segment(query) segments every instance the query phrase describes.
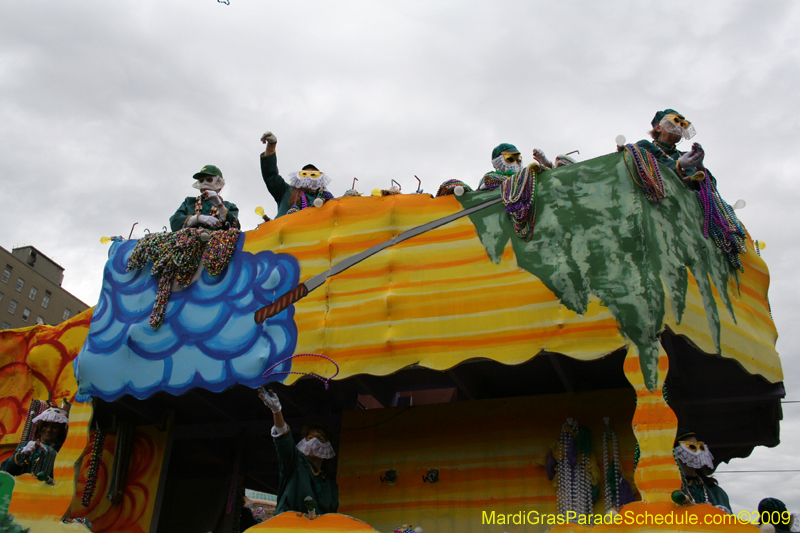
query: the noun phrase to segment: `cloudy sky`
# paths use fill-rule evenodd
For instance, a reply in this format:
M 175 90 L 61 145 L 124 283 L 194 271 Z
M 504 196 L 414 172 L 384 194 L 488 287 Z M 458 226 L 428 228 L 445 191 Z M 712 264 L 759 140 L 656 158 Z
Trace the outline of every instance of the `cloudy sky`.
M 98 298 L 107 246 L 99 242 L 100 236 L 125 235 L 160 230 L 185 196 L 193 195 L 191 175 L 209 162 L 222 168 L 227 184 L 222 196 L 240 206 L 243 227 L 250 230 L 261 220 L 253 211 L 260 204 L 272 215 L 277 207 L 261 181 L 258 163 L 261 133 L 269 129 L 278 135 L 279 164 L 284 175 L 312 161 L 334 178 L 330 190 L 340 196 L 357 176 L 361 193 L 397 180 L 405 191 L 415 191 L 419 175 L 427 192 L 446 180 L 456 178 L 475 184 L 490 167 L 490 149 L 502 141 L 517 144 L 528 162 L 534 146 L 551 156 L 579 149 L 581 161 L 613 151 L 616 134 L 634 141 L 644 137 L 656 109 L 677 108 L 694 123 L 723 198 L 748 202 L 740 216 L 753 237 L 767 243 L 763 254 L 772 272 L 771 297 L 789 400 L 800 400 L 800 364 L 795 357 L 800 346 L 797 223 L 792 218 L 800 198 L 798 135 L 800 128 L 800 4 L 788 1 L 662 2 L 625 1 L 493 2 L 439 1 L 320 1 L 217 0 L 0 1 L 0 183 L 2 187 L 0 245 L 6 248 L 32 244 L 66 268 L 64 287 L 92 306 Z M 776 496 L 800 513 L 800 473 L 720 474 L 735 510 L 753 510 L 763 496 Z M 720 468 L 732 470 L 800 469 L 800 405 L 784 404 L 783 444 Z

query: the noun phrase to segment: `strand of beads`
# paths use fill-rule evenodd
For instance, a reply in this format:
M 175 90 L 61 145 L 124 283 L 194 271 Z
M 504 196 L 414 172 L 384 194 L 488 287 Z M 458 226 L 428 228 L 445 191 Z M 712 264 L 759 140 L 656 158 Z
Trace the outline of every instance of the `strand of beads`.
M 640 187 L 647 198 L 652 203 L 657 204 L 661 199 L 665 198 L 665 192 L 662 177 L 657 162 L 652 154 L 632 144 L 627 144 L 623 155 L 626 165 L 635 183 Z M 636 175 L 633 171 L 627 157 L 627 153 L 631 155 L 636 171 Z M 636 179 L 637 173 L 642 182 Z
M 484 176 L 483 181 L 483 188 L 486 190 L 492 190 L 500 186 L 504 181 L 508 179 L 508 175 L 496 172 L 489 172 Z
M 24 443 L 30 440 L 30 433 L 32 429 L 32 420 L 42 412 L 45 408 L 46 402 L 36 399 L 32 399 L 30 403 L 28 411 L 21 436 L 20 443 Z
M 565 515 L 568 510 L 572 507 L 569 497 L 571 493 L 571 479 L 572 475 L 571 470 L 567 456 L 572 437 L 569 424 L 564 423 L 558 439 L 559 445 L 557 461 L 557 512 L 561 515 Z
M 98 428 L 94 432 L 94 438 L 91 457 L 88 467 L 87 477 L 83 492 L 81 503 L 83 507 L 89 507 L 95 490 L 104 448 L 106 431 Z
M 536 162 L 518 171 L 513 177 L 501 182 L 501 194 L 506 213 L 511 217 L 515 231 L 519 237 L 526 241 L 531 241 L 533 234 L 536 211 L 537 189 L 537 172 L 542 169 Z
M 217 231 L 212 233 L 210 239 L 203 250 L 202 259 L 203 264 L 207 271 L 213 276 L 219 275 L 226 266 L 228 265 L 237 245 L 240 233 L 238 229 L 233 228 L 227 231 Z
M 202 194 L 196 198 L 195 205 L 195 214 L 202 214 L 202 204 L 204 197 Z M 219 211 L 218 207 L 212 204 L 209 214 L 213 217 L 219 219 Z M 221 202 L 222 201 L 222 197 L 218 195 Z M 221 221 L 224 222 L 224 220 Z
M 607 512 L 613 508 L 620 508 L 620 493 L 619 489 L 622 476 L 619 455 L 618 441 L 616 433 L 607 425 L 603 437 L 603 465 L 605 496 L 605 508 Z M 612 450 L 609 458 L 608 443 L 610 440 L 612 444 Z
M 332 359 L 324 355 L 312 353 L 303 353 L 290 356 L 280 361 L 269 368 L 263 373 L 262 377 L 267 381 L 272 375 L 287 374 L 295 374 L 311 376 L 316 378 L 323 382 L 326 390 L 329 388 L 329 383 L 339 372 L 339 365 Z M 336 368 L 336 372 L 330 377 L 326 378 L 314 373 L 298 371 L 274 371 L 275 368 L 287 361 L 299 356 L 311 356 L 323 358 L 331 362 Z
M 233 477 L 232 481 L 231 490 L 229 496 L 228 502 L 226 506 L 226 514 L 230 515 L 232 512 L 237 499 L 238 479 L 238 475 L 240 463 L 241 449 L 237 453 L 234 465 Z
M 586 493 L 581 488 L 580 478 L 584 476 L 581 463 L 577 461 L 574 467 L 570 460 L 570 450 L 575 443 L 575 438 L 579 429 L 577 421 L 570 419 L 563 425 L 559 438 L 558 479 L 557 505 L 559 513 L 564 514 L 570 511 L 581 512 L 577 510 L 584 506 L 580 504 L 582 499 L 581 495 Z
M 673 450 L 673 457 L 678 467 L 681 479 L 681 489 L 688 498 L 689 502 L 693 503 L 697 503 L 694 498 L 690 489 L 688 481 L 684 473 L 682 468 L 680 467 L 680 463 L 677 457 L 674 448 Z
M 580 515 L 588 515 L 591 524 L 591 519 L 593 507 L 592 489 L 591 480 L 591 463 L 590 454 L 585 453 L 581 453 L 579 475 L 579 497 L 576 512 Z
M 706 178 L 698 183 L 700 188 L 697 192 L 698 199 L 704 212 L 703 233 L 706 238 L 711 238 L 715 243 L 727 256 L 728 260 L 732 267 L 743 272 L 744 268 L 739 258 L 740 254 L 746 253 L 745 232 L 732 207 L 723 200 L 716 187 L 716 181 L 706 168 Z
M 209 233 L 205 230 L 196 228 L 185 228 L 177 232 L 149 234 L 139 240 L 129 258 L 127 266 L 128 271 L 141 269 L 148 261 L 152 263 L 151 274 L 159 279 L 157 292 L 150 318 L 150 325 L 155 331 L 162 325 L 173 282 L 185 286 L 190 283 L 199 265 L 201 260 L 212 275 L 218 275 L 228 264 L 238 242 L 239 230 L 215 231 L 210 233 L 208 246 L 203 239 Z

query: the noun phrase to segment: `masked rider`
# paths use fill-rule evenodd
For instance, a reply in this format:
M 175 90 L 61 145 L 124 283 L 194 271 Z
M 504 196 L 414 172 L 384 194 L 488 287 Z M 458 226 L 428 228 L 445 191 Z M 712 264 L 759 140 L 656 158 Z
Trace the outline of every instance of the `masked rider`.
M 311 164 L 307 165 L 301 170 L 290 174 L 289 184 L 279 175 L 276 152 L 277 138 L 272 132 L 268 131 L 262 135 L 261 142 L 267 145 L 265 150 L 261 155 L 261 167 L 262 177 L 268 190 L 278 205 L 278 210 L 276 218 L 286 214 L 290 214 L 311 207 L 321 207 L 323 203 L 335 197 L 325 188 L 331 183 L 331 178 Z
M 238 210 L 235 204 L 223 200 L 219 193 L 225 185 L 225 181 L 219 168 L 213 165 L 206 165 L 192 177 L 196 180 L 192 187 L 200 190 L 201 194 L 196 197 L 187 197 L 175 213 L 170 219 L 171 231 L 178 231 L 186 227 L 196 227 L 214 230 L 234 228 L 239 229 Z
M 689 498 L 692 503 L 707 503 L 715 506 L 731 514 L 731 508 L 728 496 L 718 484 L 717 480 L 710 476 L 714 469 L 713 456 L 705 443 L 698 440 L 694 432 L 679 428 L 675 442 L 674 453 L 676 460 L 681 471 L 682 485 L 682 490 Z
M 273 413 L 273 427 L 271 432 L 278 457 L 280 477 L 276 515 L 286 511 L 307 512 L 312 506 L 316 515 L 336 512 L 339 506 L 338 489 L 335 479 L 329 478 L 323 467 L 324 460 L 333 458 L 335 453 L 331 444 L 328 431 L 324 426 L 312 425 L 303 428 L 300 441 L 295 445 L 290 430 L 283 417 L 280 401 L 276 394 L 261 387 L 258 395 Z
M 658 161 L 672 169 L 678 176 L 691 185 L 692 177 L 696 175 L 699 180 L 703 175 L 697 173 L 704 169 L 704 152 L 700 144 L 694 143 L 689 152 L 683 152 L 677 149 L 677 144 L 683 139 L 690 140 L 696 133 L 694 126 L 683 115 L 672 109 L 666 109 L 656 113 L 651 122 L 652 129 L 649 133 L 654 141 L 642 140 L 638 141 L 636 145 L 652 154 Z

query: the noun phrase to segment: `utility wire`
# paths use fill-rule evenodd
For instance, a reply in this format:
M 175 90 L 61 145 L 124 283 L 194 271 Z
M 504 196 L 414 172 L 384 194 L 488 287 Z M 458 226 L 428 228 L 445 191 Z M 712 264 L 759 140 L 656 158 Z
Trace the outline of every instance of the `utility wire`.
M 791 472 L 800 472 L 800 469 L 789 469 L 785 470 L 748 470 L 726 471 L 717 471 L 713 472 L 714 475 L 718 474 L 729 473 L 768 473 Z

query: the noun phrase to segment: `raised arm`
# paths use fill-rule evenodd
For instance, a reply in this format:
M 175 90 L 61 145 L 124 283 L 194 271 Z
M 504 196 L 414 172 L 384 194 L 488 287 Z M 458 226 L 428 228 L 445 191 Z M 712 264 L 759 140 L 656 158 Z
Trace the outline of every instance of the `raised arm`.
M 261 138 L 261 142 L 266 144 L 266 149 L 261 155 L 261 166 L 262 178 L 268 190 L 273 197 L 280 208 L 281 202 L 284 196 L 290 188 L 283 178 L 279 175 L 276 152 L 277 137 L 270 131 L 266 131 Z
M 282 412 L 282 408 L 278 396 L 273 392 L 262 387 L 261 386 L 258 390 L 259 397 L 267 407 L 269 407 L 273 414 L 273 436 L 276 437 L 282 435 L 288 431 Z

